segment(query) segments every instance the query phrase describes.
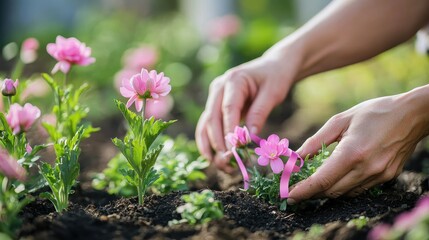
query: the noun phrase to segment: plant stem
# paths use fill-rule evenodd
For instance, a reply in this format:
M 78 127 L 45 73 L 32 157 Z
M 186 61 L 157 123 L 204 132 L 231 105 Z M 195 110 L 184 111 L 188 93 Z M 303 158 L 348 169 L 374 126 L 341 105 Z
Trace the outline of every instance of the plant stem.
M 12 97 L 10 96 L 7 97 L 8 101 L 8 107 L 7 112 L 9 110 L 12 103 Z
M 146 100 L 147 102 L 146 98 L 144 98 L 143 103 L 141 115 L 142 115 L 142 119 L 144 122 L 145 118 L 145 114 L 146 106 Z
M 19 59 L 16 63 L 15 67 L 12 72 L 11 77 L 13 79 L 17 79 L 21 77 L 24 67 L 25 64 L 21 61 Z
M 138 179 L 138 184 L 137 188 L 138 192 L 138 197 L 139 205 L 143 205 L 144 201 L 144 185 L 143 180 L 140 176 Z
M 251 161 L 251 159 L 250 155 L 248 151 L 248 149 L 249 148 L 245 147 L 243 152 L 244 152 L 245 157 L 249 160 L 247 161 Z
M 66 72 L 64 75 L 64 79 L 63 86 L 65 90 L 68 74 Z M 70 70 L 71 70 L 71 69 L 70 68 Z

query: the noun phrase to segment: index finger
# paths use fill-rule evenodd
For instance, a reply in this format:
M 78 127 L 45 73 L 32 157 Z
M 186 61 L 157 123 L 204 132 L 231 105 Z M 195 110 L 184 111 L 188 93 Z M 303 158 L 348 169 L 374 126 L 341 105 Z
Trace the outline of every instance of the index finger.
M 237 79 L 227 79 L 224 89 L 224 94 L 222 104 L 223 121 L 224 131 L 225 136 L 228 133 L 233 131 L 235 126 L 240 125 L 241 115 L 246 100 L 246 96 L 249 96 L 248 90 L 244 82 L 239 78 Z
M 297 184 L 291 191 L 287 200 L 289 204 L 294 204 L 310 198 L 323 192 L 331 188 L 331 187 L 342 179 L 352 170 L 353 166 L 350 164 L 346 164 L 349 154 L 344 147 L 341 147 L 345 144 L 343 140 L 332 153 L 330 157 L 326 159 L 322 165 L 313 175 Z

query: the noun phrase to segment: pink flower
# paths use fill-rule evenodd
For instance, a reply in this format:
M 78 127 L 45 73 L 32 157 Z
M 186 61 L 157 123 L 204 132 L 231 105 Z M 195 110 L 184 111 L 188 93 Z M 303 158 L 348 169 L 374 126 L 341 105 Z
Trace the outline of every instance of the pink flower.
M 143 102 L 146 99 L 151 98 L 156 100 L 162 96 L 166 96 L 171 90 L 170 79 L 164 76 L 162 72 L 159 74 L 154 70 L 149 72 L 143 68 L 140 73 L 133 76 L 128 80 L 124 79 L 122 82 L 122 86 L 120 89 L 121 95 L 129 99 L 126 106 L 129 108 L 135 102 L 136 109 L 139 113 L 142 110 Z
M 241 25 L 240 21 L 238 17 L 234 15 L 226 15 L 216 19 L 211 23 L 210 30 L 210 35 L 212 39 L 213 40 L 218 41 L 235 35 L 239 32 Z
M 33 38 L 29 38 L 25 40 L 24 41 L 22 44 L 22 50 L 27 51 L 34 51 L 38 50 L 39 46 L 39 43 L 37 39 Z
M 66 74 L 70 69 L 71 65 L 77 65 L 86 66 L 95 62 L 95 58 L 90 57 L 91 53 L 91 48 L 87 47 L 84 43 L 81 43 L 78 39 L 74 38 L 65 38 L 61 36 L 57 36 L 56 43 L 51 43 L 47 45 L 47 50 L 50 55 L 55 58 L 58 62 L 53 69 L 51 73 L 55 73 L 59 70 Z
M 43 79 L 39 78 L 30 81 L 20 95 L 20 101 L 24 101 L 29 98 L 34 97 L 41 97 L 45 96 L 50 92 L 50 88 L 48 84 Z
M 129 81 L 134 75 L 139 73 L 139 71 L 127 69 L 123 69 L 121 70 L 115 74 L 114 79 L 114 83 L 115 89 L 117 89 L 120 93 L 120 88 L 121 88 L 123 84 L 121 83 L 124 81 Z
M 236 126 L 234 130 L 234 133 L 228 133 L 225 138 L 232 146 L 239 147 L 244 146 L 250 143 L 251 141 L 251 137 L 249 132 L 246 126 L 242 127 L 243 128 Z
M 33 38 L 27 38 L 23 43 L 21 49 L 21 53 L 20 57 L 23 63 L 28 64 L 34 62 L 37 58 L 37 51 L 39 47 L 39 43 L 37 39 Z
M 171 110 L 173 106 L 174 102 L 172 97 L 168 95 L 164 97 L 160 97 L 160 98 L 156 100 L 148 99 L 146 107 L 146 115 L 149 117 L 153 116 L 156 120 L 157 119 L 165 118 Z
M 124 55 L 123 60 L 124 65 L 126 69 L 135 70 L 137 71 L 143 68 L 149 68 L 153 67 L 156 63 L 158 59 L 158 54 L 155 48 L 154 48 L 150 46 L 141 46 L 140 48 L 132 49 L 128 50 Z
M 24 168 L 20 166 L 18 162 L 10 156 L 6 150 L 2 149 L 0 149 L 0 173 L 4 174 L 7 178 L 17 179 L 21 181 L 24 181 L 26 176 L 26 172 Z
M 34 106 L 29 103 L 26 103 L 23 107 L 16 103 L 11 105 L 8 114 L 6 115 L 6 119 L 14 134 L 18 134 L 19 133 L 28 131 L 31 127 L 37 118 L 39 118 L 41 113 L 39 108 L 38 108 Z
M 4 96 L 12 96 L 16 95 L 16 90 L 18 86 L 19 82 L 17 79 L 15 82 L 11 79 L 5 79 L 3 82 L 1 91 Z
M 395 218 L 395 221 L 393 227 L 396 229 L 405 230 L 409 230 L 411 229 L 426 216 L 429 216 L 429 197 L 425 197 L 421 199 L 420 199 L 414 208 L 410 211 L 402 213 Z
M 268 137 L 267 141 L 264 139 L 260 141 L 260 147 L 255 149 L 255 153 L 259 155 L 258 164 L 262 166 L 266 166 L 270 164 L 272 171 L 276 174 L 280 173 L 283 170 L 284 166 L 283 162 L 280 156 L 290 156 L 291 152 L 288 147 L 289 141 L 285 139 L 280 140 L 278 136 L 273 134 Z
M 371 240 L 381 240 L 385 238 L 388 234 L 391 228 L 390 225 L 386 224 L 379 224 L 372 229 L 368 235 L 368 239 Z

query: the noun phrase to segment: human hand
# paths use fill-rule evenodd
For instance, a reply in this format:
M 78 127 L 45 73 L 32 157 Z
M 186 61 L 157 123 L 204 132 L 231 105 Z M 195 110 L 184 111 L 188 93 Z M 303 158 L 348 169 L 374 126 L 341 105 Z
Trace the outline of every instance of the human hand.
M 259 132 L 264 124 L 269 114 L 275 106 L 284 100 L 293 82 L 291 77 L 293 71 L 289 71 L 285 63 L 277 59 L 270 54 L 265 55 L 250 62 L 243 64 L 228 71 L 223 75 L 217 78 L 211 83 L 205 109 L 200 118 L 197 126 L 195 136 L 197 145 L 202 155 L 214 162 L 216 166 L 228 172 L 232 169 L 228 166 L 228 159 L 224 156 L 227 148 L 224 136 L 229 132 L 232 132 L 235 126 L 239 125 L 240 121 L 244 118 L 251 133 L 255 134 Z M 215 150 L 215 155 L 211 150 Z
M 332 154 L 313 175 L 294 186 L 290 193 L 288 203 L 293 204 L 314 197 L 322 197 L 335 198 L 342 195 L 355 196 L 375 185 L 391 180 L 400 174 L 406 161 L 413 152 L 418 142 L 429 133 L 427 108 L 428 104 L 428 89 L 425 94 L 421 94 L 423 87 L 405 94 L 375 99 L 364 102 L 331 118 L 316 134 L 307 140 L 297 152 L 302 156 L 315 154 L 322 143 L 330 144 L 338 140 L 339 142 Z M 426 98 L 422 102 L 422 96 Z

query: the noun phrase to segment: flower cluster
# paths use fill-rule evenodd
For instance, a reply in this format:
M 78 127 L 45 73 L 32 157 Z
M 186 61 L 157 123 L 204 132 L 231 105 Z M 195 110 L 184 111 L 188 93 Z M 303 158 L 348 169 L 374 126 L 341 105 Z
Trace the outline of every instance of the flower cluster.
M 235 158 L 243 176 L 244 184 L 244 189 L 249 189 L 249 176 L 245 166 L 237 150 L 237 149 L 241 148 L 246 156 L 250 159 L 250 156 L 247 150 L 247 145 L 251 143 L 253 138 L 254 142 L 259 145 L 255 150 L 255 153 L 259 156 L 257 161 L 260 166 L 265 166 L 270 165 L 271 169 L 274 174 L 278 174 L 282 173 L 280 181 L 280 198 L 283 199 L 288 197 L 289 191 L 289 182 L 292 172 L 298 172 L 303 165 L 304 162 L 300 156 L 289 148 L 289 142 L 286 138 L 280 139 L 278 135 L 272 134 L 266 139 L 261 139 L 255 135 L 251 135 L 246 127 L 240 127 L 236 126 L 233 133 L 228 133 L 225 138 L 232 146 L 231 150 Z M 282 157 L 288 157 L 285 164 Z M 299 160 L 300 162 L 299 166 L 295 164 Z

